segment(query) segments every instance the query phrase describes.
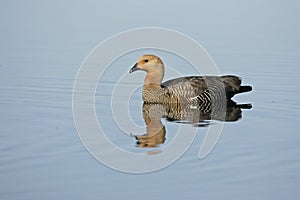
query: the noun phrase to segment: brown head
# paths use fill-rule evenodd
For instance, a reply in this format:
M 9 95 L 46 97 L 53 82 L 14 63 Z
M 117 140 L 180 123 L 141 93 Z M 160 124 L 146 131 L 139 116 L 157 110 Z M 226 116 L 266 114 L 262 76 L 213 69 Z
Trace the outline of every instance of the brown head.
M 161 59 L 158 57 L 154 55 L 145 55 L 141 56 L 136 64 L 130 69 L 129 73 L 131 73 L 138 70 L 142 70 L 146 72 L 148 72 L 147 73 L 144 84 L 158 84 L 160 85 L 163 79 L 164 73 L 164 65 Z

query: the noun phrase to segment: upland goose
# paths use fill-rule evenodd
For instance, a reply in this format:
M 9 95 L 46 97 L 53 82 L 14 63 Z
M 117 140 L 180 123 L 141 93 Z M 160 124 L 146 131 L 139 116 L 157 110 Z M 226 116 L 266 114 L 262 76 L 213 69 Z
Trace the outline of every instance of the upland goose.
M 142 55 L 137 62 L 129 71 L 131 73 L 138 70 L 142 70 L 147 73 L 144 82 L 142 96 L 144 103 L 159 103 L 166 104 L 170 103 L 189 104 L 195 105 L 204 104 L 214 101 L 230 100 L 235 94 L 251 91 L 253 87 L 249 86 L 241 86 L 241 78 L 232 75 L 220 76 L 194 76 L 182 77 L 170 80 L 163 83 L 162 82 L 164 75 L 164 65 L 161 59 L 154 55 Z

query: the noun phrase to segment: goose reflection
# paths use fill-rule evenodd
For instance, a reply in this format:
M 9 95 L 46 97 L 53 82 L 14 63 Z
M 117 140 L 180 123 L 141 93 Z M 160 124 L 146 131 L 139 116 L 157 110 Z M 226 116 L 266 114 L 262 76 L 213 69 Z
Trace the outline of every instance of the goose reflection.
M 242 115 L 242 109 L 251 109 L 252 105 L 250 104 L 238 104 L 231 100 L 230 100 L 225 103 L 226 106 L 222 109 L 212 109 L 212 105 L 205 105 L 197 107 L 183 106 L 179 106 L 176 104 L 154 104 L 144 103 L 142 109 L 143 118 L 146 125 L 146 133 L 143 135 L 139 135 L 135 136 L 137 146 L 142 148 L 146 148 L 157 147 L 165 142 L 166 134 L 166 129 L 161 120 L 163 118 L 170 122 L 188 124 L 197 127 L 204 127 L 210 125 L 211 120 L 215 120 L 229 122 L 233 122 L 241 119 Z

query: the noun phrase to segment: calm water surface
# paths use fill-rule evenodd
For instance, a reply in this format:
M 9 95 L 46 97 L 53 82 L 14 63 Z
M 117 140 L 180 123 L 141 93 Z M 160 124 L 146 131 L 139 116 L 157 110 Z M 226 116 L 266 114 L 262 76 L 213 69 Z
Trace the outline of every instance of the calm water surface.
M 244 14 L 244 6 L 239 9 L 226 5 L 223 10 L 217 9 L 221 16 L 210 19 L 211 14 L 205 10 L 215 10 L 213 4 L 205 4 L 201 12 L 188 12 L 186 20 L 201 25 L 204 29 L 195 29 L 189 24 L 178 26 L 179 30 L 188 34 L 205 46 L 217 64 L 222 74 L 236 74 L 243 77 L 243 83 L 253 85 L 253 91 L 233 98 L 237 103 L 252 103 L 252 109 L 243 110 L 241 119 L 234 122 L 225 122 L 221 137 L 212 152 L 204 159 L 198 159 L 199 149 L 208 127 L 199 127 L 196 138 L 191 146 L 180 159 L 165 169 L 152 173 L 135 175 L 118 172 L 103 165 L 95 159 L 86 151 L 77 134 L 72 113 L 72 90 L 77 71 L 84 58 L 97 43 L 117 32 L 132 27 L 152 25 L 150 18 L 143 17 L 147 24 L 137 19 L 131 13 L 117 15 L 117 19 L 135 19 L 129 26 L 124 22 L 109 23 L 103 18 L 110 13 L 98 4 L 99 11 L 92 5 L 74 4 L 74 10 L 68 11 L 68 3 L 63 3 L 61 8 L 56 8 L 55 4 L 39 4 L 29 1 L 27 5 L 16 7 L 10 3 L 0 3 L 1 16 L 0 25 L 2 33 L 0 47 L 0 119 L 1 123 L 0 136 L 0 199 L 7 199 L 132 199 L 136 198 L 153 199 L 222 199 L 299 199 L 300 173 L 300 137 L 298 125 L 300 119 L 299 92 L 300 57 L 299 40 L 300 31 L 296 22 L 299 16 L 294 9 L 283 5 L 248 4 L 249 9 L 256 9 L 259 20 Z M 116 61 L 100 83 L 103 87 L 96 90 L 96 107 L 97 117 L 111 133 L 110 138 L 117 145 L 131 152 L 145 152 L 152 150 L 137 147 L 135 138 L 125 135 L 118 128 L 112 118 L 110 101 L 111 91 L 117 83 L 116 77 L 126 73 L 142 52 L 138 52 L 134 55 L 125 59 L 122 65 Z M 130 101 L 129 111 L 134 122 L 142 128 L 146 128 L 142 115 L 141 90 L 136 90 Z M 178 124 L 161 119 L 167 130 L 166 142 L 156 149 L 163 148 L 175 137 Z M 175 61 L 174 57 L 161 53 L 166 63 L 175 69 L 185 64 Z M 155 25 L 177 29 L 176 23 L 168 17 Z M 141 86 L 144 73 L 130 75 Z M 218 21 L 229 24 L 233 23 L 232 30 L 225 29 Z M 166 71 L 166 80 L 175 76 L 171 71 Z M 120 100 L 115 106 L 124 107 L 121 94 Z M 277 16 L 278 9 L 282 9 L 286 15 Z M 129 91 L 132 85 L 126 83 L 123 87 Z M 213 31 L 210 24 L 215 24 L 217 31 Z M 193 70 L 188 70 L 185 75 L 194 74 Z M 82 8 L 87 16 L 78 13 Z M 179 11 L 181 6 L 176 5 L 174 9 Z M 206 20 L 196 21 L 203 16 Z M 31 10 L 27 16 L 25 10 Z M 51 10 L 58 14 L 52 15 Z M 209 18 L 212 23 L 206 23 Z M 233 6 L 235 2 L 228 2 Z M 105 2 L 105 6 L 112 5 Z M 243 19 L 243 23 L 236 20 Z M 258 31 L 251 32 L 252 28 Z M 235 35 L 238 30 L 240 35 Z

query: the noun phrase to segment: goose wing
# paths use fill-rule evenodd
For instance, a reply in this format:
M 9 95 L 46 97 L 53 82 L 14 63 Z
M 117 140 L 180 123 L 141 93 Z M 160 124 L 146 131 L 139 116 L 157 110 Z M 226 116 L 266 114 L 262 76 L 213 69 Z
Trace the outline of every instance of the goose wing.
M 188 97 L 194 97 L 202 94 L 208 90 L 206 89 L 213 88 L 219 88 L 218 91 L 224 91 L 229 99 L 238 93 L 247 92 L 252 90 L 252 86 L 241 86 L 241 80 L 239 77 L 231 75 L 225 76 L 196 76 L 182 77 L 174 79 L 164 82 L 161 86 L 178 95 Z

